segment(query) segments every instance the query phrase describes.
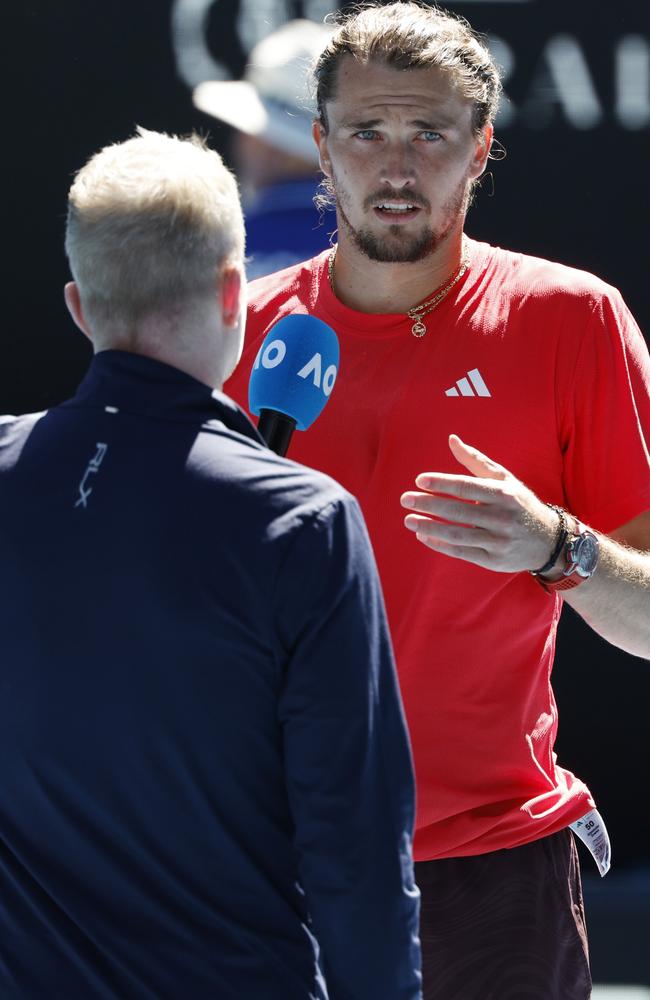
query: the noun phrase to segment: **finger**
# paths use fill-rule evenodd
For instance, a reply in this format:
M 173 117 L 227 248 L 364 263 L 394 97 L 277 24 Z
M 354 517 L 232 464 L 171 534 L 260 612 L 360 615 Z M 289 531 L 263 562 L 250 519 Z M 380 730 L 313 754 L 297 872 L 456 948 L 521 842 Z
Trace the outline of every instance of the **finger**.
M 456 435 L 452 434 L 449 438 L 449 446 L 455 458 L 475 476 L 504 480 L 511 474 L 503 467 L 475 448 L 466 444 Z
M 429 493 L 407 492 L 402 495 L 400 502 L 404 508 L 450 522 L 461 524 L 471 525 L 494 530 L 505 527 L 508 520 L 508 512 L 501 507 L 494 504 L 475 502 L 470 503 L 460 500 L 454 500 Z
M 404 520 L 405 526 L 410 530 L 424 537 L 430 537 L 449 545 L 456 547 L 471 548 L 475 547 L 487 550 L 491 542 L 491 536 L 482 528 L 471 525 L 462 525 L 436 521 L 430 518 L 415 514 L 408 514 Z
M 498 501 L 507 494 L 501 484 L 492 479 L 442 473 L 429 472 L 419 474 L 415 481 L 419 488 L 428 492 L 469 501 L 487 503 Z
M 418 541 L 427 547 L 441 554 L 475 564 L 482 567 L 489 567 L 490 563 L 489 556 L 485 551 L 478 547 L 471 547 L 456 545 L 451 545 L 433 536 L 416 533 L 416 537 Z

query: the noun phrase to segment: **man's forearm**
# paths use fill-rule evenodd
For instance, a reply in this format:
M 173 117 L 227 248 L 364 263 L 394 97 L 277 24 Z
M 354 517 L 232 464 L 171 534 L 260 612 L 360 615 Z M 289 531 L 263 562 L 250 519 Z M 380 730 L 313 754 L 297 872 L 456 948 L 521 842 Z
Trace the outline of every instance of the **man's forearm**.
M 497 572 L 534 572 L 541 584 L 559 582 L 567 566 L 566 543 L 569 533 L 577 529 L 574 515 L 544 503 L 505 468 L 451 434 L 450 447 L 454 455 L 469 471 L 470 475 L 455 475 L 447 473 L 423 473 L 416 478 L 417 492 L 406 492 L 401 499 L 402 505 L 411 511 L 405 518 L 406 527 L 416 533 L 418 540 L 436 552 L 464 560 Z M 560 588 L 562 595 L 596 632 L 615 645 L 635 655 L 650 659 L 650 510 L 646 510 L 612 532 L 612 537 L 599 534 L 600 556 L 594 574 L 573 588 Z M 548 565 L 549 558 L 554 560 L 552 569 Z
M 608 641 L 634 655 L 650 659 L 650 553 L 636 550 L 620 544 L 606 536 L 599 535 L 600 555 L 597 569 L 593 576 L 578 587 L 563 593 L 565 599 L 596 632 Z

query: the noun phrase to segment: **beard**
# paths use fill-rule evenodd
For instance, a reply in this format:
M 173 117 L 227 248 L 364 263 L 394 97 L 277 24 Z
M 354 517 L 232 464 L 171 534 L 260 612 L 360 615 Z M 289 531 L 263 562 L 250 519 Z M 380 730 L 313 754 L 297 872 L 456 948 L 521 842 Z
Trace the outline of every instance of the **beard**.
M 404 224 L 397 224 L 387 227 L 380 236 L 365 227 L 355 229 L 347 216 L 339 188 L 334 177 L 331 189 L 335 199 L 337 215 L 347 234 L 359 251 L 372 261 L 388 263 L 414 263 L 431 255 L 442 245 L 460 220 L 462 225 L 470 200 L 470 186 L 466 179 L 462 180 L 441 210 L 443 222 L 436 228 L 426 225 L 417 233 L 406 233 Z M 381 200 L 395 200 L 395 192 L 378 192 L 365 199 L 364 208 L 369 207 Z M 409 191 L 408 202 L 430 209 L 430 203 L 421 195 Z

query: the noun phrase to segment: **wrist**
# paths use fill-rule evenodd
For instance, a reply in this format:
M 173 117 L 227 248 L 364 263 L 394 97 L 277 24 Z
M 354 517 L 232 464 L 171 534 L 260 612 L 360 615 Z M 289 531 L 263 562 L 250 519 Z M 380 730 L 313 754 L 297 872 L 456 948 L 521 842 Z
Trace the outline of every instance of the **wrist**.
M 556 564 L 551 572 L 536 576 L 540 586 L 549 593 L 559 592 L 575 588 L 591 578 L 596 570 L 599 558 L 599 544 L 597 536 L 572 515 L 573 527 L 567 532 Z
M 547 579 L 559 579 L 562 575 L 565 565 L 563 558 L 565 547 L 569 532 L 569 527 L 566 513 L 561 507 L 548 503 L 545 505 L 558 515 L 558 524 L 547 562 L 538 569 L 529 571 L 533 577 Z

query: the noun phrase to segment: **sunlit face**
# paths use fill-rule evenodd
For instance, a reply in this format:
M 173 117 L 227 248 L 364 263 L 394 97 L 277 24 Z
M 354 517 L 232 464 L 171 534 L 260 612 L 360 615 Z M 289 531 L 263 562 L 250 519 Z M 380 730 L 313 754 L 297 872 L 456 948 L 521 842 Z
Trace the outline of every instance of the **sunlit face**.
M 492 135 L 489 125 L 477 137 L 472 127 L 472 102 L 459 94 L 443 71 L 436 69 L 397 70 L 377 61 L 364 65 L 346 56 L 338 68 L 335 99 L 327 104 L 328 132 L 315 123 L 314 136 L 320 150 L 321 168 L 331 182 L 336 196 L 340 243 L 346 239 L 371 260 L 406 262 L 420 260 L 435 251 L 451 234 L 462 229 L 472 181 L 484 171 Z

